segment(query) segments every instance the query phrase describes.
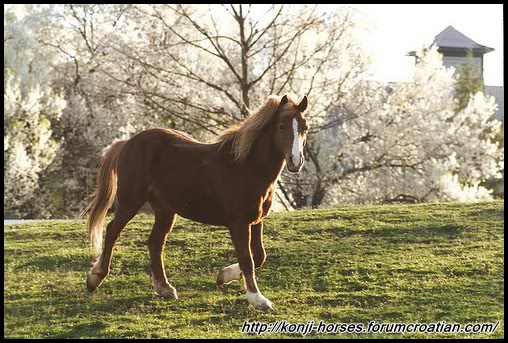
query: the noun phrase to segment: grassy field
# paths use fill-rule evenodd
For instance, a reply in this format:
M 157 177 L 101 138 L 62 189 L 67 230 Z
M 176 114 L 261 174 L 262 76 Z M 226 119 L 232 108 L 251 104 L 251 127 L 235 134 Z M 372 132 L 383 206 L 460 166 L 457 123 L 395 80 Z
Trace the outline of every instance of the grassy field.
M 163 300 L 153 293 L 149 273 L 149 258 L 146 243 L 153 219 L 150 215 L 138 215 L 125 229 L 115 248 L 111 274 L 93 296 L 86 292 L 85 279 L 92 258 L 83 221 L 36 223 L 4 227 L 4 336 L 10 338 L 92 338 L 180 338 L 257 337 L 239 332 L 244 320 L 271 323 L 281 319 L 290 322 L 322 321 L 326 323 L 411 322 L 429 323 L 442 321 L 453 323 L 500 322 L 496 332 L 487 334 L 384 333 L 368 334 L 312 334 L 305 337 L 333 338 L 470 337 L 504 337 L 504 260 L 503 203 L 360 206 L 272 214 L 265 222 L 265 244 L 268 256 L 267 262 L 257 273 L 259 288 L 274 303 L 276 310 L 270 313 L 258 312 L 249 307 L 241 284 L 237 282 L 230 285 L 224 294 L 216 289 L 215 280 L 219 269 L 236 261 L 228 233 L 224 228 L 206 226 L 178 218 L 165 250 L 165 265 L 171 283 L 178 289 L 180 301 Z M 266 334 L 260 337 L 301 338 L 298 334 Z

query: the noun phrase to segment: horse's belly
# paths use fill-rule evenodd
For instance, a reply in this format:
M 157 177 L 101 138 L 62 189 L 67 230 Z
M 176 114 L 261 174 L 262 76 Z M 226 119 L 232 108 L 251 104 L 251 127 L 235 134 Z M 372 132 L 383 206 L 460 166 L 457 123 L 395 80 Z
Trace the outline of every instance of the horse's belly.
M 211 214 L 198 211 L 194 210 L 190 211 L 191 210 L 182 209 L 184 210 L 176 211 L 178 215 L 187 219 L 205 224 L 211 225 L 215 225 L 224 226 L 226 225 L 224 218 L 220 214 L 216 213 Z
M 217 205 L 209 202 L 198 201 L 194 202 L 189 202 L 175 206 L 175 212 L 179 215 L 187 219 L 210 225 L 225 225 L 224 217 L 222 212 Z
M 225 225 L 223 210 L 216 199 L 213 199 L 205 194 L 198 196 L 190 197 L 183 195 L 180 197 L 175 197 L 170 203 L 170 207 L 179 215 L 190 220 L 212 225 Z

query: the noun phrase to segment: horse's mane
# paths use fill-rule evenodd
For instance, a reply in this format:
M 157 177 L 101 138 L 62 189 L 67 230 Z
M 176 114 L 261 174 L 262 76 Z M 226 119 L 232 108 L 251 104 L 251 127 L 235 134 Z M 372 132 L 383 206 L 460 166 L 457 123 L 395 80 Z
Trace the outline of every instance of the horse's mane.
M 238 124 L 225 130 L 218 138 L 217 144 L 222 148 L 226 143 L 231 142 L 234 155 L 234 160 L 237 162 L 241 162 L 246 159 L 254 142 L 264 127 L 274 118 L 282 98 L 282 96 L 271 95 L 263 105 L 255 112 Z M 292 95 L 288 95 L 288 102 L 281 110 L 281 116 L 291 105 L 296 104 Z

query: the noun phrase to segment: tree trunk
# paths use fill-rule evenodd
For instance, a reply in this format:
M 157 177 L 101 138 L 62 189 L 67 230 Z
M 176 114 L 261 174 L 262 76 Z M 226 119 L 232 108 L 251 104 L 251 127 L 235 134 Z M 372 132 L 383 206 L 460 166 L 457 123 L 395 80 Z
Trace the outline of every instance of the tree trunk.
M 326 193 L 326 189 L 322 186 L 321 182 L 322 181 L 318 179 L 318 181 L 315 187 L 312 196 L 311 208 L 316 208 L 320 206 Z

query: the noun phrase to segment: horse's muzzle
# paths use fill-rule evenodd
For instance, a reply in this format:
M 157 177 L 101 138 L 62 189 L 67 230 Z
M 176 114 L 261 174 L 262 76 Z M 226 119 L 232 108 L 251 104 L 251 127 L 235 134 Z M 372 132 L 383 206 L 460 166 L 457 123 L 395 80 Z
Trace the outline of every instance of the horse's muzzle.
M 304 159 L 303 156 L 300 156 L 300 160 L 298 165 L 296 167 L 294 164 L 292 160 L 291 156 L 290 156 L 286 158 L 286 162 L 288 171 L 293 172 L 291 173 L 296 173 L 300 172 L 302 168 L 304 163 Z

